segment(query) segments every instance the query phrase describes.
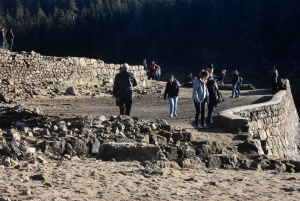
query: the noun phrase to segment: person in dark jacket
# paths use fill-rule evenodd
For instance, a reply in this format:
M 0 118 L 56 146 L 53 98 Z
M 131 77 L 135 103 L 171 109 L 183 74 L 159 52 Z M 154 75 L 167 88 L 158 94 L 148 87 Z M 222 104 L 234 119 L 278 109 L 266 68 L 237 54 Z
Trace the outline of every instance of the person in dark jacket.
M 12 30 L 11 28 L 9 32 L 7 32 L 6 37 L 7 42 L 9 46 L 9 50 L 12 51 L 14 36 L 14 35 L 12 31 Z
M 120 115 L 125 115 L 130 116 L 130 110 L 131 112 L 133 93 L 134 87 L 138 85 L 138 83 L 133 73 L 128 72 L 129 66 L 127 63 L 124 63 L 122 67 L 122 71 L 115 76 L 115 80 L 113 90 L 113 95 L 119 99 L 118 103 L 120 110 Z
M 237 91 L 239 79 L 238 71 L 236 69 L 234 72 L 233 70 L 232 81 L 232 96 L 231 94 L 230 98 L 236 97 L 234 98 L 238 98 L 239 94 L 238 96 L 238 91 Z
M 4 49 L 5 43 L 5 34 L 4 29 L 5 28 L 1 27 L 0 40 L 0 48 L 3 49 Z
M 170 113 L 169 117 L 177 116 L 177 107 L 178 99 L 179 89 L 178 82 L 175 80 L 173 75 L 170 75 L 169 77 L 169 81 L 167 82 L 164 95 L 164 99 L 166 100 L 167 95 L 168 97 L 168 98 L 170 106 Z
M 272 91 L 277 91 L 277 87 L 278 73 L 277 69 L 276 69 L 274 65 L 271 69 L 270 73 L 271 75 L 271 79 Z
M 222 81 L 224 78 L 226 71 L 227 70 L 222 70 L 222 72 L 220 76 L 217 76 L 213 74 L 214 70 L 214 68 L 213 64 L 207 64 L 206 69 L 208 71 L 209 75 L 209 77 L 206 84 L 209 93 L 208 108 L 207 123 L 209 127 L 213 122 L 213 112 L 217 104 L 217 98 L 214 91 L 214 88 L 218 89 L 217 80 Z

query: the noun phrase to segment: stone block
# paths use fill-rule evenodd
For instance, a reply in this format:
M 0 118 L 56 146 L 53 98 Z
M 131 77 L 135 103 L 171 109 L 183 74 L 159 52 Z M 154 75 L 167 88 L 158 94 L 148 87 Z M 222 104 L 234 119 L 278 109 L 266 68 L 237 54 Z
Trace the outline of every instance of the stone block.
M 192 169 L 197 168 L 201 168 L 205 167 L 205 163 L 204 163 L 199 159 L 201 158 L 195 157 L 191 157 L 193 158 L 183 159 L 178 159 L 177 162 L 180 167 L 184 168 L 188 168 Z
M 148 160 L 153 161 L 158 160 L 162 160 L 164 156 L 159 146 L 154 145 L 150 144 L 140 143 L 115 143 L 109 142 L 111 143 L 105 143 L 100 145 L 100 149 L 96 157 L 98 159 L 100 159 L 105 161 L 109 160 L 114 159 L 117 161 L 133 160 L 140 161 L 144 161 Z
M 164 148 L 165 150 L 164 155 L 165 153 L 166 158 L 169 160 L 173 160 L 178 159 L 178 151 L 177 147 L 171 146 L 170 147 L 166 147 Z
M 279 154 L 277 148 L 271 150 L 273 154 L 276 158 L 279 158 Z
M 261 140 L 266 140 L 267 136 L 266 131 L 264 130 L 258 130 L 259 138 Z
M 45 154 L 46 154 L 62 155 L 63 154 L 66 148 L 66 142 L 63 140 L 59 141 L 46 141 L 45 140 L 43 149 Z
M 162 136 L 158 135 L 151 134 L 150 137 L 150 143 L 153 144 L 157 145 L 164 146 L 168 144 L 166 138 Z
M 218 157 L 212 157 L 208 159 L 207 168 L 211 168 L 213 169 L 220 168 L 222 164 L 221 163 L 221 159 Z

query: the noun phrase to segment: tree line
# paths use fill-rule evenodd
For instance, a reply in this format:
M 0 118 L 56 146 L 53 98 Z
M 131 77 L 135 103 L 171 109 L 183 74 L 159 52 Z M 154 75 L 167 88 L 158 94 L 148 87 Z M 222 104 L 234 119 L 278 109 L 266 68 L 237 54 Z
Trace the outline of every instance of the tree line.
M 15 35 L 15 51 L 29 51 L 33 50 L 42 54 L 60 56 L 75 56 L 99 58 L 107 62 L 117 62 L 141 63 L 142 59 L 155 60 L 167 63 L 171 66 L 182 65 L 195 65 L 209 61 L 227 66 L 244 64 L 255 60 L 261 62 L 272 60 L 293 60 L 299 56 L 300 35 L 299 16 L 300 0 L 274 0 L 270 1 L 258 0 L 127 0 L 0 0 L 0 25 L 7 29 L 12 28 Z

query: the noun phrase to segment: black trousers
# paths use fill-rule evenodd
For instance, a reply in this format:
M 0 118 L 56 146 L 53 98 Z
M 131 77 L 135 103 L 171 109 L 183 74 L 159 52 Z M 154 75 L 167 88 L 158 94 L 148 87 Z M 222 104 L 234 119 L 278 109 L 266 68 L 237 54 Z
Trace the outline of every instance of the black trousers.
M 196 111 L 195 118 L 195 123 L 197 127 L 199 125 L 204 126 L 205 122 L 205 107 L 206 101 L 199 103 L 201 102 L 195 102 L 194 100 L 194 103 Z M 199 124 L 199 116 L 201 112 L 201 124 Z
M 125 115 L 130 116 L 130 113 L 132 105 L 132 98 L 119 98 L 119 105 L 120 111 L 120 115 Z
M 150 69 L 150 73 L 152 80 L 155 80 L 156 74 L 155 73 L 155 69 Z
M 272 89 L 273 91 L 277 91 L 277 82 L 272 81 L 271 83 L 272 85 Z

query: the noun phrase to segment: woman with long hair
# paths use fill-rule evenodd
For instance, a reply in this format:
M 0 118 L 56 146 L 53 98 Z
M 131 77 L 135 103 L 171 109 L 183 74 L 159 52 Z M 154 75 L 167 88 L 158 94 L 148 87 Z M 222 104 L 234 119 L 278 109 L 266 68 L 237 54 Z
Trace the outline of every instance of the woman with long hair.
M 195 120 L 196 128 L 205 128 L 207 127 L 205 123 L 205 107 L 207 102 L 208 92 L 206 84 L 209 74 L 207 71 L 203 71 L 199 73 L 199 77 L 195 77 L 194 79 L 193 86 L 193 93 L 192 97 L 194 102 L 195 110 L 196 108 Z M 199 117 L 201 111 L 201 121 L 199 125 Z

